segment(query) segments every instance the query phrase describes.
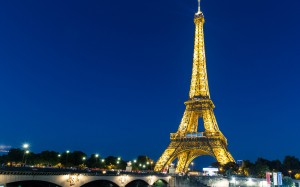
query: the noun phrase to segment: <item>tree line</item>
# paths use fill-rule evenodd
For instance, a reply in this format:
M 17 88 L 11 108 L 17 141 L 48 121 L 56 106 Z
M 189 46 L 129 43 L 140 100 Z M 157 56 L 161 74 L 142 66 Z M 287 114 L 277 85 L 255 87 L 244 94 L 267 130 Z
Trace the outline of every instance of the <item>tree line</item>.
M 74 151 L 72 152 L 68 151 L 61 153 L 54 151 L 43 151 L 40 153 L 35 153 L 24 150 L 17 148 L 13 148 L 8 151 L 8 153 L 0 156 L 0 163 L 4 166 L 26 166 L 45 167 L 68 168 L 76 168 L 80 169 L 89 168 L 112 169 L 118 169 L 125 170 L 126 166 L 129 161 L 124 160 L 120 157 L 110 156 L 104 158 L 97 154 L 92 154 L 89 156 L 85 153 L 81 151 Z M 146 156 L 139 156 L 134 160 L 130 161 L 134 170 L 149 170 L 153 169 L 154 165 L 154 161 Z
M 271 160 L 271 161 L 264 158 L 259 158 L 254 162 L 248 161 L 250 160 L 245 160 L 240 163 L 236 163 L 232 162 L 222 166 L 217 163 L 213 163 L 212 165 L 219 168 L 221 174 L 229 176 L 232 175 L 236 175 L 247 176 L 251 177 L 264 178 L 266 174 L 266 172 L 282 172 L 283 176 L 288 176 L 295 179 L 300 179 L 300 163 L 299 159 L 294 156 L 285 156 L 285 157 L 282 163 L 280 160 Z

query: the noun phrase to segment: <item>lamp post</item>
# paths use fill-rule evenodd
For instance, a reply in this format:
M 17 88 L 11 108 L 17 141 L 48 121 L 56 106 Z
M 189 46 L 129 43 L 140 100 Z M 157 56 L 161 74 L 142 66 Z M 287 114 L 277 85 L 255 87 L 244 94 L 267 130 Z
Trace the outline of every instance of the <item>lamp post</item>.
M 192 162 L 191 165 L 192 166 L 191 169 L 193 171 L 194 162 Z
M 82 156 L 83 166 L 84 164 L 86 159 L 85 155 L 83 158 Z
M 66 152 L 66 168 L 68 165 L 68 156 L 70 152 L 68 149 Z
M 24 164 L 24 161 L 25 155 L 28 150 L 28 148 L 31 146 L 27 143 L 24 143 L 22 146 L 23 150 L 24 149 L 22 161 L 22 165 L 23 163 L 24 165 L 27 163 Z
M 99 154 L 95 154 L 95 162 L 96 160 L 95 166 L 97 167 L 98 160 L 99 156 Z
M 150 162 L 151 166 L 150 168 L 152 172 L 152 169 L 153 161 Z
M 292 171 L 290 170 L 288 172 L 291 179 L 291 175 Z
M 24 163 L 26 167 L 27 158 L 27 155 L 30 153 L 29 150 L 26 150 L 25 153 L 26 154 L 25 159 L 25 163 Z

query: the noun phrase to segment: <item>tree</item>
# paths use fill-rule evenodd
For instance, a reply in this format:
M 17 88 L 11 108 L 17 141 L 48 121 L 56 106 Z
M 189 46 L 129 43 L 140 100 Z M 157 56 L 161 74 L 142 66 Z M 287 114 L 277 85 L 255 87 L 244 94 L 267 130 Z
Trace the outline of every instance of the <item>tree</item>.
M 256 164 L 254 167 L 254 176 L 261 178 L 264 178 L 266 174 L 266 172 L 270 171 L 269 167 L 267 165 L 261 164 Z
M 86 163 L 87 167 L 92 168 L 104 168 L 105 166 L 105 164 L 104 163 L 100 161 L 100 158 L 98 154 L 93 154 L 87 159 Z
M 226 163 L 224 166 L 223 164 L 223 169 L 226 175 L 226 176 L 230 176 L 234 174 L 237 174 L 239 169 L 239 166 L 234 162 L 230 162 Z
M 70 159 L 70 164 L 71 162 L 72 166 L 79 166 L 85 162 L 84 158 L 86 158 L 86 154 L 81 151 L 75 151 L 73 152 L 69 155 Z
M 282 163 L 278 160 L 274 160 L 272 161 L 271 161 L 269 166 L 270 170 L 275 171 L 282 171 L 283 169 Z
M 21 163 L 22 162 L 25 155 L 23 154 L 25 154 L 23 150 L 19 149 L 11 148 L 13 149 L 10 149 L 7 155 L 7 160 L 8 162 L 12 162 Z
M 41 163 L 42 164 L 46 166 L 48 165 L 49 166 L 53 166 L 58 164 L 59 162 L 58 152 L 52 151 L 44 151 L 40 153 L 39 156 Z
M 282 180 L 283 184 L 283 186 L 292 187 L 293 186 L 293 182 L 291 178 L 286 176 L 284 176 Z
M 293 170 L 300 169 L 300 163 L 299 159 L 293 156 L 287 156 L 284 158 L 283 165 L 286 170 Z

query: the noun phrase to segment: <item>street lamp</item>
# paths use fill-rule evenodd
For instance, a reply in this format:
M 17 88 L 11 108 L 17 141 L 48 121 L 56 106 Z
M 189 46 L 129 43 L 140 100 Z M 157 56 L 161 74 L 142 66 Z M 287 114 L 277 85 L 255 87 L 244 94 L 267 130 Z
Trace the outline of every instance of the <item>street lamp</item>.
M 193 171 L 194 162 L 191 163 L 192 169 L 191 170 Z
M 24 150 L 23 154 L 22 163 L 22 164 L 26 165 L 24 163 L 25 154 L 28 154 L 26 152 L 29 150 L 27 149 L 31 146 L 27 143 L 24 143 L 22 146 Z
M 292 171 L 290 169 L 288 172 L 290 177 L 291 177 L 291 175 Z
M 66 152 L 66 167 L 68 164 L 68 155 L 70 152 L 68 149 Z
M 97 167 L 98 160 L 99 156 L 99 154 L 95 154 L 95 167 Z
M 27 156 L 25 156 L 25 161 L 24 165 L 26 166 L 27 158 Z M 26 150 L 25 153 L 27 155 L 30 153 L 29 150 Z
M 151 166 L 150 169 L 152 170 L 153 161 L 150 162 Z
M 28 149 L 30 145 L 28 143 L 24 143 L 22 147 L 25 149 Z

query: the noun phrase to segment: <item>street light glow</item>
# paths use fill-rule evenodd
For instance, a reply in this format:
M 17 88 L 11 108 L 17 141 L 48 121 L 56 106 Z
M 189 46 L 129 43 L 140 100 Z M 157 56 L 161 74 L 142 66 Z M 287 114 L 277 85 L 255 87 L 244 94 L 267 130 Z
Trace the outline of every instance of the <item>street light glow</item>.
M 29 148 L 29 144 L 28 143 L 24 143 L 26 144 L 22 144 L 24 145 L 22 146 L 24 149 L 28 149 Z
M 98 158 L 99 156 L 99 154 L 96 154 L 95 157 Z
M 71 152 L 68 150 L 65 152 L 68 154 Z

